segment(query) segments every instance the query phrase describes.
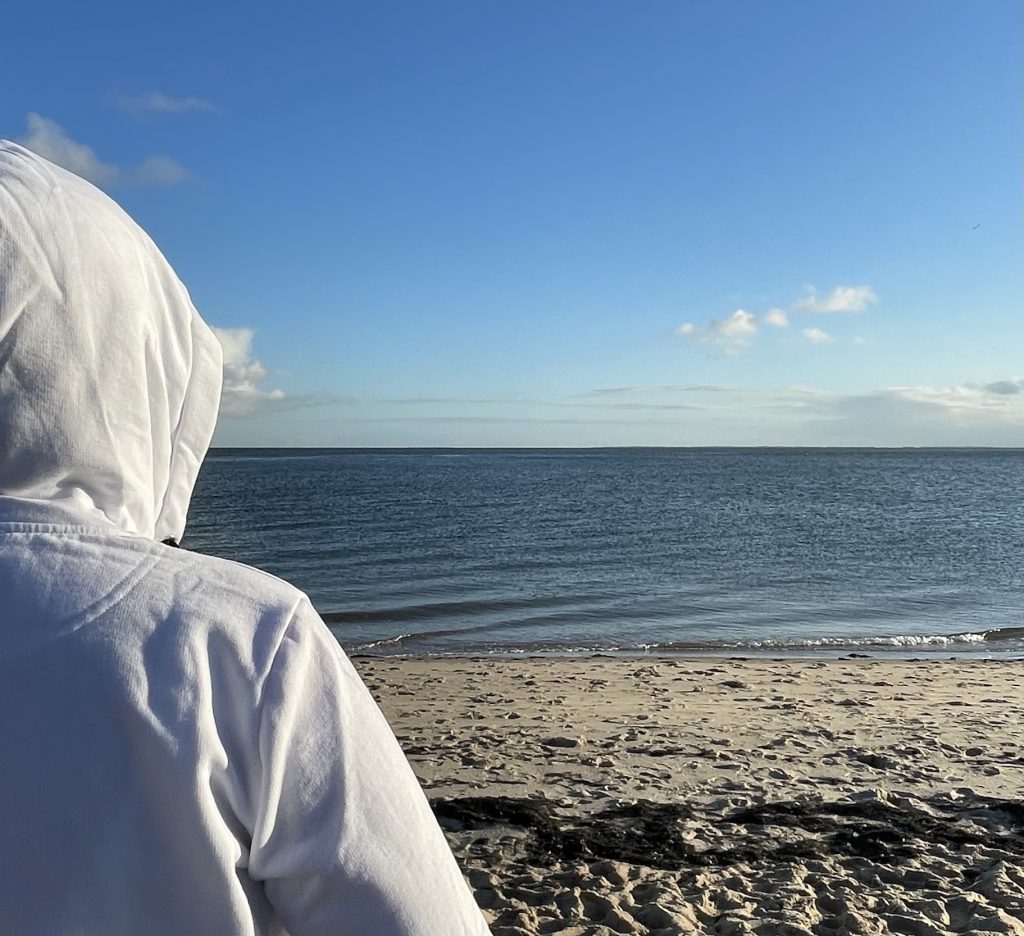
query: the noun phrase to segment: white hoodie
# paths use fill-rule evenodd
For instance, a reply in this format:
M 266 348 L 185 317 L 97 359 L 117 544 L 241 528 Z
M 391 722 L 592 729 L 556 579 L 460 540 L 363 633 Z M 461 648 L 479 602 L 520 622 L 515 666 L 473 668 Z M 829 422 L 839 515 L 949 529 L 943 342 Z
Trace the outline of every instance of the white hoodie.
M 0 142 L 0 933 L 16 936 L 230 936 L 252 934 L 359 936 L 486 936 L 488 931 L 396 740 L 362 683 L 303 593 L 254 569 L 160 545 L 166 537 L 181 538 L 191 491 L 214 428 L 221 381 L 220 347 L 157 247 L 116 204 L 89 184 L 12 143 Z

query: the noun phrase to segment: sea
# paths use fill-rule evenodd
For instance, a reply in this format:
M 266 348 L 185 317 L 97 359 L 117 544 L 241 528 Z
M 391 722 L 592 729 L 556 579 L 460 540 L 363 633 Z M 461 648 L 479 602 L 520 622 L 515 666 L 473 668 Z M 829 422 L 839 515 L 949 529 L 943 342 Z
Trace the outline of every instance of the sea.
M 225 449 L 212 451 L 203 467 L 192 504 L 184 547 L 257 566 L 305 590 L 342 646 L 351 653 L 418 655 L 718 655 L 829 656 L 850 655 L 1024 657 L 1024 449 L 616 449 L 311 449 Z

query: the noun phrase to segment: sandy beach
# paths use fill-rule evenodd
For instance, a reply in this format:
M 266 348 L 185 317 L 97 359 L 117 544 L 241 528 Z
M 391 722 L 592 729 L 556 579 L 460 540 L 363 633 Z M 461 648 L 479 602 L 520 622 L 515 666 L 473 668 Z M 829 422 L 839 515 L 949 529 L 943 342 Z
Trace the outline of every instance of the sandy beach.
M 443 826 L 495 936 L 719 933 L 806 934 L 1024 932 L 1024 662 L 965 661 L 701 659 L 396 659 L 363 657 L 354 661 L 388 716 Z

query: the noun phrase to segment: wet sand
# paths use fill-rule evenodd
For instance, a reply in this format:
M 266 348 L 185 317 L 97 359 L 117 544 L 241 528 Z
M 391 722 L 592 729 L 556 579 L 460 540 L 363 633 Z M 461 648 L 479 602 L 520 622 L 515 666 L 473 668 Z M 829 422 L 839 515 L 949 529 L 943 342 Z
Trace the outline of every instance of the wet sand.
M 394 727 L 496 936 L 720 933 L 807 934 L 1024 932 L 1024 663 L 986 661 L 549 659 L 479 660 L 366 658 L 354 660 Z

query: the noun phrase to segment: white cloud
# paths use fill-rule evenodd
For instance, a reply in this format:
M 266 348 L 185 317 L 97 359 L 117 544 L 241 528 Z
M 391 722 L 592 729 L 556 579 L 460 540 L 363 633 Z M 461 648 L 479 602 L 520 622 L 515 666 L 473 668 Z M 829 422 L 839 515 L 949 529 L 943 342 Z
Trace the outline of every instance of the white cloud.
M 221 346 L 225 366 L 242 364 L 248 359 L 251 353 L 252 340 L 255 333 L 252 328 L 235 328 L 231 329 L 212 326 L 213 331 Z
M 237 417 L 250 415 L 270 405 L 278 404 L 285 399 L 285 394 L 279 389 L 265 389 L 259 385 L 267 378 L 267 371 L 260 361 L 252 358 L 251 349 L 254 332 L 251 328 L 224 329 L 214 327 L 213 330 L 222 347 L 224 360 L 223 386 L 221 404 L 221 414 Z
M 35 113 L 29 113 L 27 119 L 27 133 L 16 141 L 30 150 L 102 188 L 125 187 L 167 186 L 178 184 L 190 178 L 190 173 L 168 156 L 160 155 L 149 156 L 137 165 L 121 166 L 101 161 L 91 147 L 72 139 L 58 123 Z
M 762 325 L 780 329 L 788 328 L 792 313 L 817 313 L 860 312 L 877 301 L 877 293 L 869 286 L 838 286 L 821 298 L 813 287 L 808 286 L 804 297 L 788 308 L 773 307 L 758 316 L 741 308 L 728 317 L 712 320 L 705 325 L 686 323 L 676 328 L 674 333 L 700 343 L 716 345 L 725 355 L 736 356 L 752 343 Z M 811 327 L 801 330 L 807 342 L 818 344 L 834 341 L 833 337 L 820 328 Z M 855 343 L 863 343 L 863 339 L 854 339 Z
M 742 309 L 737 309 L 732 315 L 724 319 L 712 322 L 710 327 L 713 332 L 731 341 L 745 341 L 757 334 L 757 325 L 754 315 Z
M 758 329 L 756 317 L 751 313 L 743 309 L 737 309 L 731 315 L 721 319 L 713 320 L 705 326 L 699 327 L 690 322 L 678 327 L 674 333 L 699 342 L 715 346 L 723 353 L 730 356 L 738 355 L 757 335 Z
M 925 386 L 900 386 L 889 388 L 883 392 L 892 397 L 913 402 L 924 403 L 949 409 L 963 410 L 1004 409 L 1018 401 L 1007 400 L 1007 396 L 1016 396 L 1020 391 L 1017 381 L 999 381 L 985 385 L 967 384 L 944 388 L 937 388 Z M 1007 387 L 1017 386 L 1017 389 L 1007 393 Z
M 851 313 L 863 311 L 877 301 L 877 295 L 871 286 L 838 286 L 823 297 L 819 297 L 814 287 L 809 287 L 805 295 L 795 306 L 795 311 L 819 313 Z
M 119 173 L 118 167 L 102 162 L 91 147 L 71 139 L 57 123 L 35 113 L 29 113 L 27 119 L 27 134 L 16 140 L 28 149 L 99 186 L 105 187 L 116 183 Z
M 727 356 L 737 356 L 757 337 L 759 325 L 757 316 L 744 309 L 737 309 L 729 316 L 714 320 L 703 326 L 698 326 L 692 323 L 685 323 L 674 330 L 676 334 L 703 344 L 711 345 Z
M 115 99 L 116 105 L 123 110 L 135 114 L 147 112 L 164 113 L 177 113 L 193 111 L 213 112 L 217 110 L 215 106 L 206 100 L 196 97 L 173 98 L 158 91 L 152 91 L 138 96 L 120 96 Z

